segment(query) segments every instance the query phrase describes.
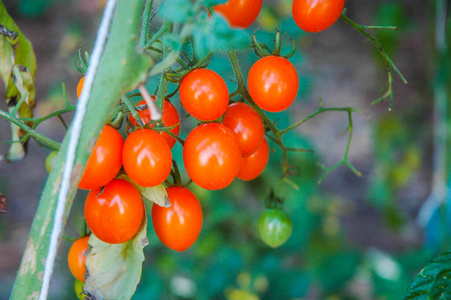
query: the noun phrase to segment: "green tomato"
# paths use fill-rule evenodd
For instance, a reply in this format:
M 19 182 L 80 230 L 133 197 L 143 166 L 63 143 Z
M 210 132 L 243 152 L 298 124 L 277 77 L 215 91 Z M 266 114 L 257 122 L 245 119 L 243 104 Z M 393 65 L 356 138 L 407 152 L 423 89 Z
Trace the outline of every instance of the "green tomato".
M 292 224 L 291 220 L 289 216 L 285 211 L 278 209 L 266 209 L 260 217 L 258 224 L 260 234 L 263 241 L 268 245 L 274 248 L 278 247 L 287 241 L 290 236 L 292 232 Z
M 54 162 L 56 157 L 56 155 L 59 153 L 56 151 L 54 151 L 50 153 L 46 159 L 45 165 L 48 172 L 50 173 Z
M 78 299 L 82 300 L 85 299 L 86 294 L 83 294 L 83 282 L 77 279 L 75 279 L 74 286 L 75 293 Z

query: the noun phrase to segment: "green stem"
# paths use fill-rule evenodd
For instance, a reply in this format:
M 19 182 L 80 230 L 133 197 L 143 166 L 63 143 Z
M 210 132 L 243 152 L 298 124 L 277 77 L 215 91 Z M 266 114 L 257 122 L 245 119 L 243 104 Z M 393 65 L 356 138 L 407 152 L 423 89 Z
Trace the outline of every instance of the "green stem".
M 41 142 L 52 149 L 58 151 L 61 145 L 57 142 L 34 130 L 35 129 L 31 128 L 24 123 L 14 117 L 10 114 L 2 110 L 0 110 L 0 117 L 2 117 L 12 123 L 16 125 L 23 130 L 32 136 L 37 140 Z
M 141 48 L 144 48 L 147 43 L 147 39 L 151 17 L 151 12 L 152 8 L 153 0 L 146 0 L 146 1 L 142 16 L 143 23 L 142 24 L 140 38 L 139 44 Z

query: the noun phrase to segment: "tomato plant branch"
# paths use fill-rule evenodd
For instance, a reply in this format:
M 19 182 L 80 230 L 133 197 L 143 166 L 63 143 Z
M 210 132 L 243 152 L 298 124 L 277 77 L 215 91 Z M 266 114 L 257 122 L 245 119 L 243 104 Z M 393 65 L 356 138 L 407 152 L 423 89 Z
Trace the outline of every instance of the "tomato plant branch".
M 372 102 L 373 105 L 389 97 L 390 101 L 389 110 L 391 110 L 393 106 L 393 93 L 392 86 L 393 80 L 392 69 L 396 72 L 404 83 L 407 84 L 407 80 L 405 78 L 396 66 L 392 60 L 382 47 L 378 39 L 374 36 L 365 31 L 365 29 L 377 29 L 381 28 L 386 29 L 397 29 L 390 26 L 366 26 L 358 24 L 351 20 L 345 13 L 345 11 L 343 11 L 340 17 L 343 21 L 366 37 L 375 47 L 379 52 L 384 60 L 385 60 L 388 74 L 388 87 L 386 93 L 381 97 Z
M 16 125 L 20 128 L 26 132 L 38 141 L 42 143 L 50 148 L 54 150 L 59 150 L 60 146 L 61 145 L 57 142 L 38 132 L 13 116 L 9 113 L 6 112 L 2 110 L 0 110 L 0 117 L 1 117 Z
M 348 157 L 349 151 L 351 144 L 353 133 L 353 123 L 352 114 L 354 111 L 348 108 L 347 112 L 348 118 L 348 126 L 345 132 L 349 130 L 349 134 L 347 143 L 345 151 L 342 160 L 338 162 L 330 167 L 327 167 L 321 166 L 324 170 L 323 175 L 320 177 L 319 182 L 323 182 L 322 181 L 327 175 L 329 173 L 338 167 L 344 164 L 345 165 L 355 174 L 359 177 L 363 175 L 349 162 Z

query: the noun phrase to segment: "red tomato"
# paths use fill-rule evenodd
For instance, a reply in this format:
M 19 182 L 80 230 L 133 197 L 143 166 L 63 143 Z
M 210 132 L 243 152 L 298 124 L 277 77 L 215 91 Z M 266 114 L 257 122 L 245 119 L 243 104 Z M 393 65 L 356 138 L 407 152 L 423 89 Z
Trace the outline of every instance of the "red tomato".
M 247 157 L 242 158 L 241 162 L 241 166 L 239 171 L 237 177 L 243 180 L 249 181 L 254 179 L 262 173 L 266 166 L 269 158 L 269 149 L 268 144 L 265 138 L 263 138 L 263 141 L 260 147 L 256 152 L 251 155 Z
M 172 157 L 170 148 L 164 139 L 155 131 L 151 129 L 140 129 L 131 133 L 127 138 L 124 144 L 123 151 L 123 165 L 126 172 L 130 178 L 136 183 L 142 186 L 149 187 L 159 185 L 165 181 L 170 172 L 172 164 Z
M 92 151 L 81 179 L 78 186 L 82 189 L 89 190 L 100 188 L 112 180 L 118 173 L 122 166 L 122 149 L 124 144 L 124 140 L 121 134 L 111 126 L 106 125 L 103 129 Z
M 216 11 L 215 12 L 225 17 L 228 21 L 231 26 L 236 27 L 242 28 L 246 28 L 252 24 L 257 18 L 262 6 L 262 0 L 230 0 L 225 3 L 216 5 L 212 8 Z
M 226 84 L 219 74 L 211 70 L 205 69 L 197 69 L 192 71 L 183 78 L 180 84 L 179 93 L 181 102 L 187 112 L 197 119 L 211 121 L 216 119 L 223 115 L 227 108 L 229 101 L 228 89 Z
M 292 13 L 295 23 L 303 30 L 312 33 L 321 31 L 326 29 L 334 24 L 340 16 L 344 8 L 345 0 L 293 0 Z
M 192 181 L 201 187 L 212 190 L 222 189 L 230 184 L 236 176 L 240 167 L 241 153 L 235 134 L 228 128 L 222 124 L 214 123 L 207 123 L 197 127 L 190 132 L 186 139 L 183 150 L 183 159 L 186 170 Z
M 171 187 L 166 189 L 172 207 L 166 208 L 154 204 L 152 210 L 152 221 L 155 232 L 163 244 L 172 249 L 178 251 L 183 251 L 189 248 L 197 239 L 201 230 L 203 217 L 201 205 L 195 195 L 189 189 L 182 187 Z
M 83 87 L 85 79 L 85 76 L 83 76 L 79 81 L 79 82 L 77 86 L 77 97 L 79 98 L 81 94 Z
M 123 243 L 131 239 L 138 231 L 141 225 L 144 214 L 144 205 L 140 194 L 136 188 L 128 181 L 121 179 L 114 179 L 105 186 L 103 190 L 98 189 L 90 191 L 86 199 L 84 209 L 85 218 L 88 226 L 94 235 L 105 243 L 114 244 Z
M 226 112 L 222 123 L 237 134 L 237 140 L 241 150 L 242 157 L 248 156 L 255 152 L 260 146 L 262 142 L 264 134 L 264 129 L 261 117 L 255 112 L 253 108 L 246 104 L 237 102 L 230 105 L 229 106 Z
M 70 270 L 74 277 L 82 282 L 86 281 L 84 277 L 85 271 L 85 264 L 86 258 L 85 253 L 88 249 L 88 244 L 89 236 L 86 236 L 75 241 L 72 245 L 68 253 L 68 265 Z
M 180 118 L 178 113 L 174 106 L 168 100 L 164 100 L 163 110 L 162 117 L 162 121 L 165 127 L 171 127 L 179 123 L 180 123 Z M 149 123 L 151 120 L 151 115 L 149 109 L 147 109 L 138 112 L 142 122 L 145 124 Z M 165 139 L 171 149 L 173 147 L 176 141 L 175 139 L 165 132 L 160 132 L 161 136 Z M 170 130 L 173 133 L 178 136 L 180 131 L 180 125 L 179 125 Z M 130 113 L 129 120 L 134 127 L 137 123 L 135 118 Z M 135 106 L 146 104 L 146 100 L 140 100 Z M 150 127 L 154 127 L 154 124 L 151 124 Z M 156 97 L 153 97 L 154 102 Z
M 298 92 L 299 84 L 298 76 L 295 68 L 287 59 L 277 56 L 266 56 L 257 61 L 250 69 L 247 80 L 249 92 L 256 104 L 264 110 L 271 112 L 279 112 L 284 110 L 290 106 L 295 99 Z

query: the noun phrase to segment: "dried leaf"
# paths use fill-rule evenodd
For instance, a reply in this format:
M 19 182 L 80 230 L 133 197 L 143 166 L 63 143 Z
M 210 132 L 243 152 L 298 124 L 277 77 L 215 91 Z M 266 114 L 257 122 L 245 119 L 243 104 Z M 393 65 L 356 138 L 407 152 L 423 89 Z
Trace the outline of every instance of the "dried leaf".
M 130 241 L 119 244 L 110 244 L 102 242 L 92 234 L 89 240 L 89 244 L 90 248 L 87 252 L 86 265 L 86 279 L 83 288 L 83 292 L 96 300 L 111 299 L 119 300 L 124 299 L 130 299 L 134 293 L 140 280 L 144 258 L 143 248 L 149 243 L 146 236 L 147 228 L 147 217 L 145 217 L 141 226 L 138 232 Z
M 5 195 L 0 192 L 0 213 L 6 213 L 7 211 L 6 199 Z

